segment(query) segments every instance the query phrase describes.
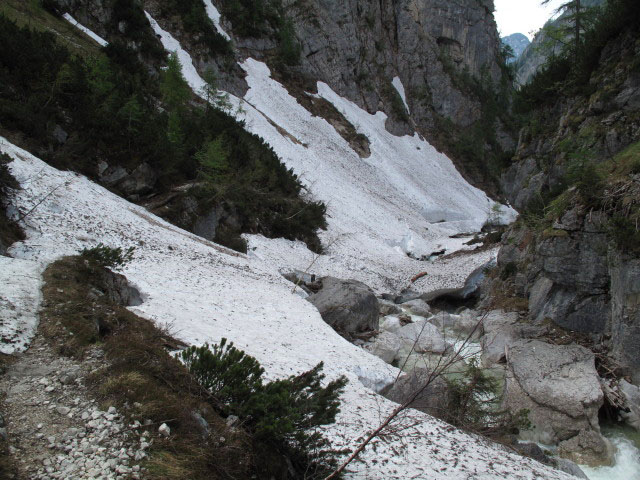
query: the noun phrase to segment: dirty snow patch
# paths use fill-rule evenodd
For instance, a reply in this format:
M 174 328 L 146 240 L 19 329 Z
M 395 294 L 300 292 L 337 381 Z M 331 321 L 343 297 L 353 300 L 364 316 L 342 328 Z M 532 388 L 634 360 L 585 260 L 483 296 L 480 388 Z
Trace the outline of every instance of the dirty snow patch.
M 407 111 L 410 115 L 410 110 L 406 97 L 406 93 L 403 85 L 399 77 L 397 76 L 392 79 L 392 84 L 396 90 L 400 95 Z
M 101 46 L 104 47 L 108 45 L 108 42 L 88 28 L 84 26 L 75 20 L 75 18 L 68 13 L 65 13 L 63 16 L 64 19 L 83 32 L 91 38 Z
M 226 39 L 230 41 L 231 39 L 230 37 L 224 30 L 221 26 L 221 16 L 218 10 L 213 4 L 211 0 L 204 0 L 206 10 L 209 17 L 212 21 L 217 31 Z
M 199 75 L 193 63 L 191 56 L 181 47 L 179 42 L 169 33 L 161 28 L 146 10 L 145 14 L 150 23 L 153 30 L 160 38 L 162 44 L 167 51 L 176 53 L 181 64 L 182 68 L 182 72 L 187 82 L 194 92 L 200 95 L 206 83 Z
M 40 291 L 42 267 L 36 262 L 0 256 L 0 353 L 8 355 L 25 351 L 34 335 L 38 322 L 38 311 L 41 299 Z
M 11 249 L 11 253 L 42 264 L 100 242 L 115 247 L 136 245 L 135 256 L 123 272 L 145 297 L 145 303 L 131 310 L 162 325 L 170 325 L 177 337 L 190 344 L 212 343 L 226 337 L 262 363 L 269 378 L 280 378 L 307 370 L 323 360 L 328 380 L 344 375 L 349 379 L 335 424 L 328 426 L 325 433 L 336 449 L 353 449 L 360 438 L 377 425 L 397 406 L 365 386 L 379 388 L 397 375 L 397 370 L 336 334 L 322 319 L 313 305 L 292 293 L 292 287 L 270 263 L 233 252 L 175 227 L 77 174 L 56 170 L 33 156 L 0 138 L 0 150 L 14 158 L 9 168 L 23 188 L 17 192 L 16 205 L 23 212 L 43 200 L 22 223 L 28 239 Z M 492 480 L 496 478 L 568 480 L 568 476 L 455 429 L 420 412 L 408 410 L 396 427 L 401 436 L 387 437 L 368 448 L 350 468 L 346 478 L 380 478 L 395 480 L 411 478 Z
M 328 230 L 320 234 L 326 252 L 319 259 L 301 243 L 247 235 L 252 255 L 266 260 L 281 269 L 296 268 L 305 270 L 312 264 L 311 273 L 331 275 L 363 281 L 378 292 L 393 291 L 406 287 L 409 279 L 419 272 L 428 271 L 432 280 L 414 286 L 423 292 L 431 288 L 462 287 L 468 273 L 489 260 L 486 252 L 454 262 L 424 263 L 409 257 L 420 258 L 442 250 L 450 252 L 467 248 L 464 244 L 468 239 L 449 238 L 457 233 L 478 231 L 494 213 L 494 202 L 482 192 L 466 182 L 450 160 L 417 135 L 397 137 L 386 131 L 384 113 L 370 114 L 337 94 L 324 83 L 318 82 L 318 96 L 330 102 L 362 133 L 371 140 L 371 157 L 363 161 L 325 119 L 312 115 L 297 102 L 280 83 L 271 78 L 271 72 L 264 63 L 250 58 L 240 65 L 247 73 L 248 92 L 243 99 L 228 95 L 236 117 L 245 123 L 246 130 L 263 138 L 289 168 L 293 169 L 308 189 L 311 199 L 324 201 L 328 209 Z M 147 13 L 151 25 L 167 50 L 177 52 L 183 67 L 183 74 L 194 91 L 202 96 L 204 82 L 198 73 L 189 54 L 169 32 L 163 30 Z M 515 211 L 503 206 L 504 218 L 515 218 Z M 434 279 L 445 280 L 444 284 L 436 285 Z

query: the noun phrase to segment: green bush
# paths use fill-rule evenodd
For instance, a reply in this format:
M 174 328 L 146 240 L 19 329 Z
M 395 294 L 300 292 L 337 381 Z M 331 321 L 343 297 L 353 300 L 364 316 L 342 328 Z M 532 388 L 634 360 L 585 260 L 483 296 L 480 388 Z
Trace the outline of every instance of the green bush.
M 135 247 L 130 247 L 125 250 L 119 247 L 117 248 L 109 247 L 101 243 L 95 247 L 88 249 L 86 248 L 81 251 L 81 257 L 96 266 L 120 270 L 130 262 L 133 259 Z
M 597 207 L 601 204 L 602 196 L 605 186 L 605 178 L 601 171 L 593 161 L 581 159 L 571 162 L 567 170 L 567 183 L 576 187 L 584 204 L 589 207 Z
M 211 145 L 220 142 L 226 158 L 224 175 L 217 166 L 209 173 L 209 185 L 197 193 L 201 214 L 220 204 L 238 215 L 235 221 L 225 226 L 225 245 L 242 250 L 246 247 L 239 237 L 243 233 L 259 233 L 269 237 L 277 236 L 304 241 L 317 252 L 322 248 L 316 230 L 326 228 L 324 204 L 303 200 L 303 186 L 295 174 L 283 164 L 272 149 L 259 137 L 247 132 L 242 125 L 225 111 L 223 99 L 215 97 L 214 106 L 193 103 L 193 94 L 182 75 L 178 58 L 170 55 L 167 69 L 154 74 L 140 61 L 136 52 L 117 42 L 110 43 L 97 57 L 84 59 L 71 56 L 67 49 L 57 44 L 54 34 L 29 31 L 0 16 L 0 128 L 20 133 L 29 139 L 33 152 L 58 168 L 71 169 L 96 178 L 96 158 L 131 171 L 144 161 L 152 167 L 159 177 L 154 193 L 162 193 L 177 184 L 193 183 L 202 172 L 203 154 L 212 152 Z M 68 142 L 60 146 L 52 134 L 57 124 L 69 134 Z
M 516 97 L 514 104 L 516 111 L 527 113 L 544 105 L 554 104 L 559 97 L 577 93 L 587 95 L 591 93 L 595 85 L 590 84 L 591 75 L 600 66 L 602 51 L 609 41 L 626 32 L 636 34 L 640 28 L 640 3 L 636 0 L 609 0 L 590 30 L 585 33 L 580 49 L 577 53 L 572 49 L 566 49 L 565 54 L 554 57 L 547 66 L 538 72 L 529 83 L 521 88 Z
M 216 402 L 215 406 L 228 415 L 237 415 L 241 420 L 244 427 L 250 431 L 255 441 L 259 443 L 258 450 L 271 453 L 264 458 L 273 458 L 274 451 L 284 455 L 298 473 L 311 472 L 319 475 L 330 472 L 333 463 L 331 457 L 321 449 L 327 443 L 314 428 L 334 422 L 339 409 L 339 396 L 346 384 L 346 378 L 340 377 L 323 387 L 322 362 L 308 372 L 284 379 L 265 383 L 262 378 L 264 371 L 257 360 L 241 351 L 223 339 L 219 345 L 198 347 L 192 346 L 181 353 L 180 357 L 201 386 L 210 392 Z
M 638 230 L 636 222 L 625 216 L 617 214 L 613 217 L 609 224 L 609 232 L 616 245 L 622 252 L 634 255 L 640 255 L 640 231 Z
M 450 390 L 448 406 L 443 418 L 446 422 L 470 431 L 492 437 L 500 437 L 506 434 L 515 434 L 523 429 L 527 429 L 531 427 L 528 417 L 528 410 L 524 409 L 514 414 L 504 410 L 500 409 L 501 399 L 498 394 L 500 387 L 497 379 L 489 375 L 486 370 L 479 367 L 476 361 L 472 360 L 459 379 L 447 380 Z

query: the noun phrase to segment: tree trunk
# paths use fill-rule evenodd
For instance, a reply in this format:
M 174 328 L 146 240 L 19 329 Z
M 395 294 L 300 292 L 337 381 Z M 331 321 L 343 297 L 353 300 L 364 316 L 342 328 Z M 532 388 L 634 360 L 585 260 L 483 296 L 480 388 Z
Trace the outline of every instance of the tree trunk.
M 575 55 L 577 60 L 581 42 L 581 0 L 575 0 Z

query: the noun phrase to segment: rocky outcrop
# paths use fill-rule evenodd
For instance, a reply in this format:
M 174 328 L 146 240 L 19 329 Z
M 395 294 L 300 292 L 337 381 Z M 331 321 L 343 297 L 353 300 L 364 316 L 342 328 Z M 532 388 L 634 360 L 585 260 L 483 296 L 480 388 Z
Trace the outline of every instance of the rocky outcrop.
M 418 353 L 443 353 L 447 350 L 448 346 L 443 335 L 437 327 L 426 320 L 422 320 L 417 322 L 407 324 L 396 331 L 397 335 L 401 338 L 406 340 L 409 344 L 413 346 L 414 351 Z
M 531 43 L 527 36 L 521 33 L 515 33 L 502 38 L 501 40 L 503 44 L 509 46 L 512 50 L 513 54 L 513 58 L 509 59 L 508 63 L 516 62 L 530 44 Z
M 598 413 L 604 401 L 604 396 L 595 367 L 594 355 L 588 350 L 578 345 L 554 345 L 535 340 L 521 340 L 513 343 L 509 348 L 504 402 L 506 407 L 515 412 L 524 409 L 529 410 L 529 418 L 533 429 L 522 432 L 522 436 L 530 440 L 547 444 L 560 444 L 566 452 L 571 452 L 573 457 L 591 464 L 599 464 L 608 463 L 611 459 L 611 451 L 599 432 Z
M 332 277 L 323 277 L 322 282 L 322 288 L 316 293 L 307 298 L 319 311 L 324 321 L 334 328 L 337 332 L 347 336 L 371 332 L 377 329 L 380 311 L 377 298 L 371 289 L 363 283 L 353 280 L 343 280 Z
M 621 380 L 619 385 L 622 395 L 624 403 L 623 402 L 624 407 L 620 413 L 621 418 L 629 425 L 639 431 L 640 431 L 640 388 L 624 380 Z
M 628 210 L 617 211 L 612 193 L 625 185 L 638 185 L 638 179 L 628 174 L 615 174 L 603 179 L 598 176 L 603 172 L 613 172 L 613 166 L 622 163 L 619 158 L 640 139 L 638 118 L 640 99 L 637 74 L 631 65 L 640 52 L 636 33 L 624 31 L 603 48 L 600 63 L 592 72 L 590 84 L 598 87 L 587 95 L 563 96 L 532 112 L 532 121 L 521 133 L 513 165 L 502 175 L 502 186 L 509 199 L 528 221 L 520 221 L 505 235 L 498 259 L 501 275 L 513 291 L 514 296 L 528 300 L 530 320 L 537 324 L 551 322 L 567 330 L 588 335 L 593 341 L 606 347 L 624 372 L 636 382 L 640 381 L 640 310 L 636 297 L 640 282 L 636 257 L 624 252 L 613 234 L 612 219 L 618 216 L 629 216 Z M 639 202 L 636 186 L 621 201 L 629 208 Z M 589 178 L 589 162 L 606 166 Z
M 416 409 L 437 417 L 442 417 L 447 408 L 449 400 L 449 387 L 446 381 L 442 377 L 434 376 L 426 369 L 416 369 L 409 374 L 406 374 L 400 377 L 396 382 L 386 389 L 381 392 L 383 396 L 399 404 L 403 404 L 413 399 L 409 407 Z
M 125 276 L 109 270 L 103 269 L 98 272 L 99 278 L 95 280 L 100 286 L 102 291 L 112 303 L 123 306 L 138 306 L 142 304 L 142 298 L 139 291 L 129 283 Z M 96 291 L 95 293 L 101 293 Z
M 382 331 L 374 340 L 373 342 L 364 346 L 365 350 L 380 358 L 387 363 L 392 364 L 400 358 L 402 350 L 405 346 L 404 340 L 394 333 L 387 331 Z
M 640 260 L 636 258 L 629 258 L 617 253 L 611 256 L 610 276 L 611 280 L 611 347 L 613 356 L 625 367 L 635 384 L 640 384 Z
M 523 337 L 515 324 L 519 319 L 517 313 L 508 313 L 497 311 L 489 313 L 484 319 L 482 325 L 484 334 L 481 340 L 482 352 L 482 362 L 485 367 L 500 363 L 505 363 L 509 348 L 518 340 Z

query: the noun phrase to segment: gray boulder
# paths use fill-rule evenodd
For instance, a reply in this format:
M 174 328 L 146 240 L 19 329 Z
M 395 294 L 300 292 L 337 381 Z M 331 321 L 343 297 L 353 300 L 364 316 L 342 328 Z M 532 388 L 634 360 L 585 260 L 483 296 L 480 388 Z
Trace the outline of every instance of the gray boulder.
M 383 396 L 396 403 L 403 404 L 409 400 L 415 393 L 421 390 L 414 402 L 410 404 L 410 408 L 416 409 L 437 417 L 442 417 L 448 405 L 449 399 L 449 389 L 448 385 L 444 379 L 440 377 L 430 378 L 430 372 L 425 369 L 416 369 L 409 374 L 403 375 L 396 382 L 386 389 L 381 392 Z M 430 384 L 425 388 L 423 387 L 428 383 Z
M 380 313 L 383 317 L 384 316 L 399 314 L 403 311 L 401 308 L 393 302 L 385 299 L 379 299 Z
M 397 331 L 397 335 L 411 345 L 415 344 L 415 351 L 418 353 L 444 353 L 448 347 L 444 337 L 437 327 L 425 320 L 421 321 L 409 324 L 402 327 Z
M 583 347 L 576 345 L 554 345 L 535 340 L 517 340 L 510 346 L 507 358 L 508 364 L 504 400 L 505 407 L 514 412 L 527 408 L 533 428 L 522 433 L 522 437 L 528 440 L 549 444 L 557 444 L 568 441 L 582 432 L 591 440 L 599 438 L 604 442 L 599 431 L 598 412 L 603 403 L 604 397 L 596 370 L 593 353 Z M 565 454 L 572 451 L 576 458 L 581 456 L 588 457 L 592 456 L 594 441 L 587 445 L 583 442 L 574 441 L 563 445 Z
M 559 444 L 558 449 L 559 455 L 572 461 L 579 464 L 588 465 L 592 467 L 597 467 L 611 464 L 614 453 L 614 449 L 611 443 L 605 438 L 597 432 L 592 430 L 582 430 L 575 436 Z
M 330 325 L 338 332 L 344 335 L 350 335 L 371 332 L 377 330 L 380 311 L 378 301 L 374 293 L 366 284 L 353 280 L 343 280 L 332 277 L 324 277 L 322 281 L 322 288 L 316 293 L 309 296 L 307 300 L 316 306 L 324 321 Z
M 381 330 L 393 333 L 397 333 L 399 329 L 403 327 L 406 324 L 401 321 L 399 317 L 390 315 L 384 318 L 380 326 Z
M 640 431 L 640 388 L 627 382 L 624 379 L 619 382 L 619 389 L 625 402 L 624 406 L 629 411 L 621 411 L 620 415 L 625 421 L 629 425 L 639 431 Z
M 559 470 L 574 476 L 581 479 L 589 480 L 589 478 L 577 464 L 569 460 L 562 458 L 553 458 L 554 467 Z
M 482 327 L 478 323 L 477 312 L 470 310 L 466 310 L 459 315 L 452 314 L 445 312 L 440 312 L 429 318 L 429 321 L 440 328 L 447 328 L 458 334 L 459 337 L 464 338 L 472 334 L 472 338 L 476 339 L 480 337 L 482 332 Z
M 516 325 L 518 318 L 517 313 L 496 310 L 490 312 L 485 317 L 482 324 L 484 335 L 481 340 L 482 352 L 482 364 L 486 367 L 499 363 L 504 363 L 506 360 L 506 353 L 509 347 L 521 338 L 521 333 Z
M 404 346 L 404 341 L 396 334 L 387 331 L 383 331 L 370 343 L 365 345 L 364 349 L 376 356 L 380 358 L 387 363 L 391 364 L 399 357 L 400 353 Z
M 401 306 L 410 312 L 411 314 L 424 317 L 429 317 L 431 314 L 431 308 L 428 303 L 421 299 L 415 299 L 401 304 Z

